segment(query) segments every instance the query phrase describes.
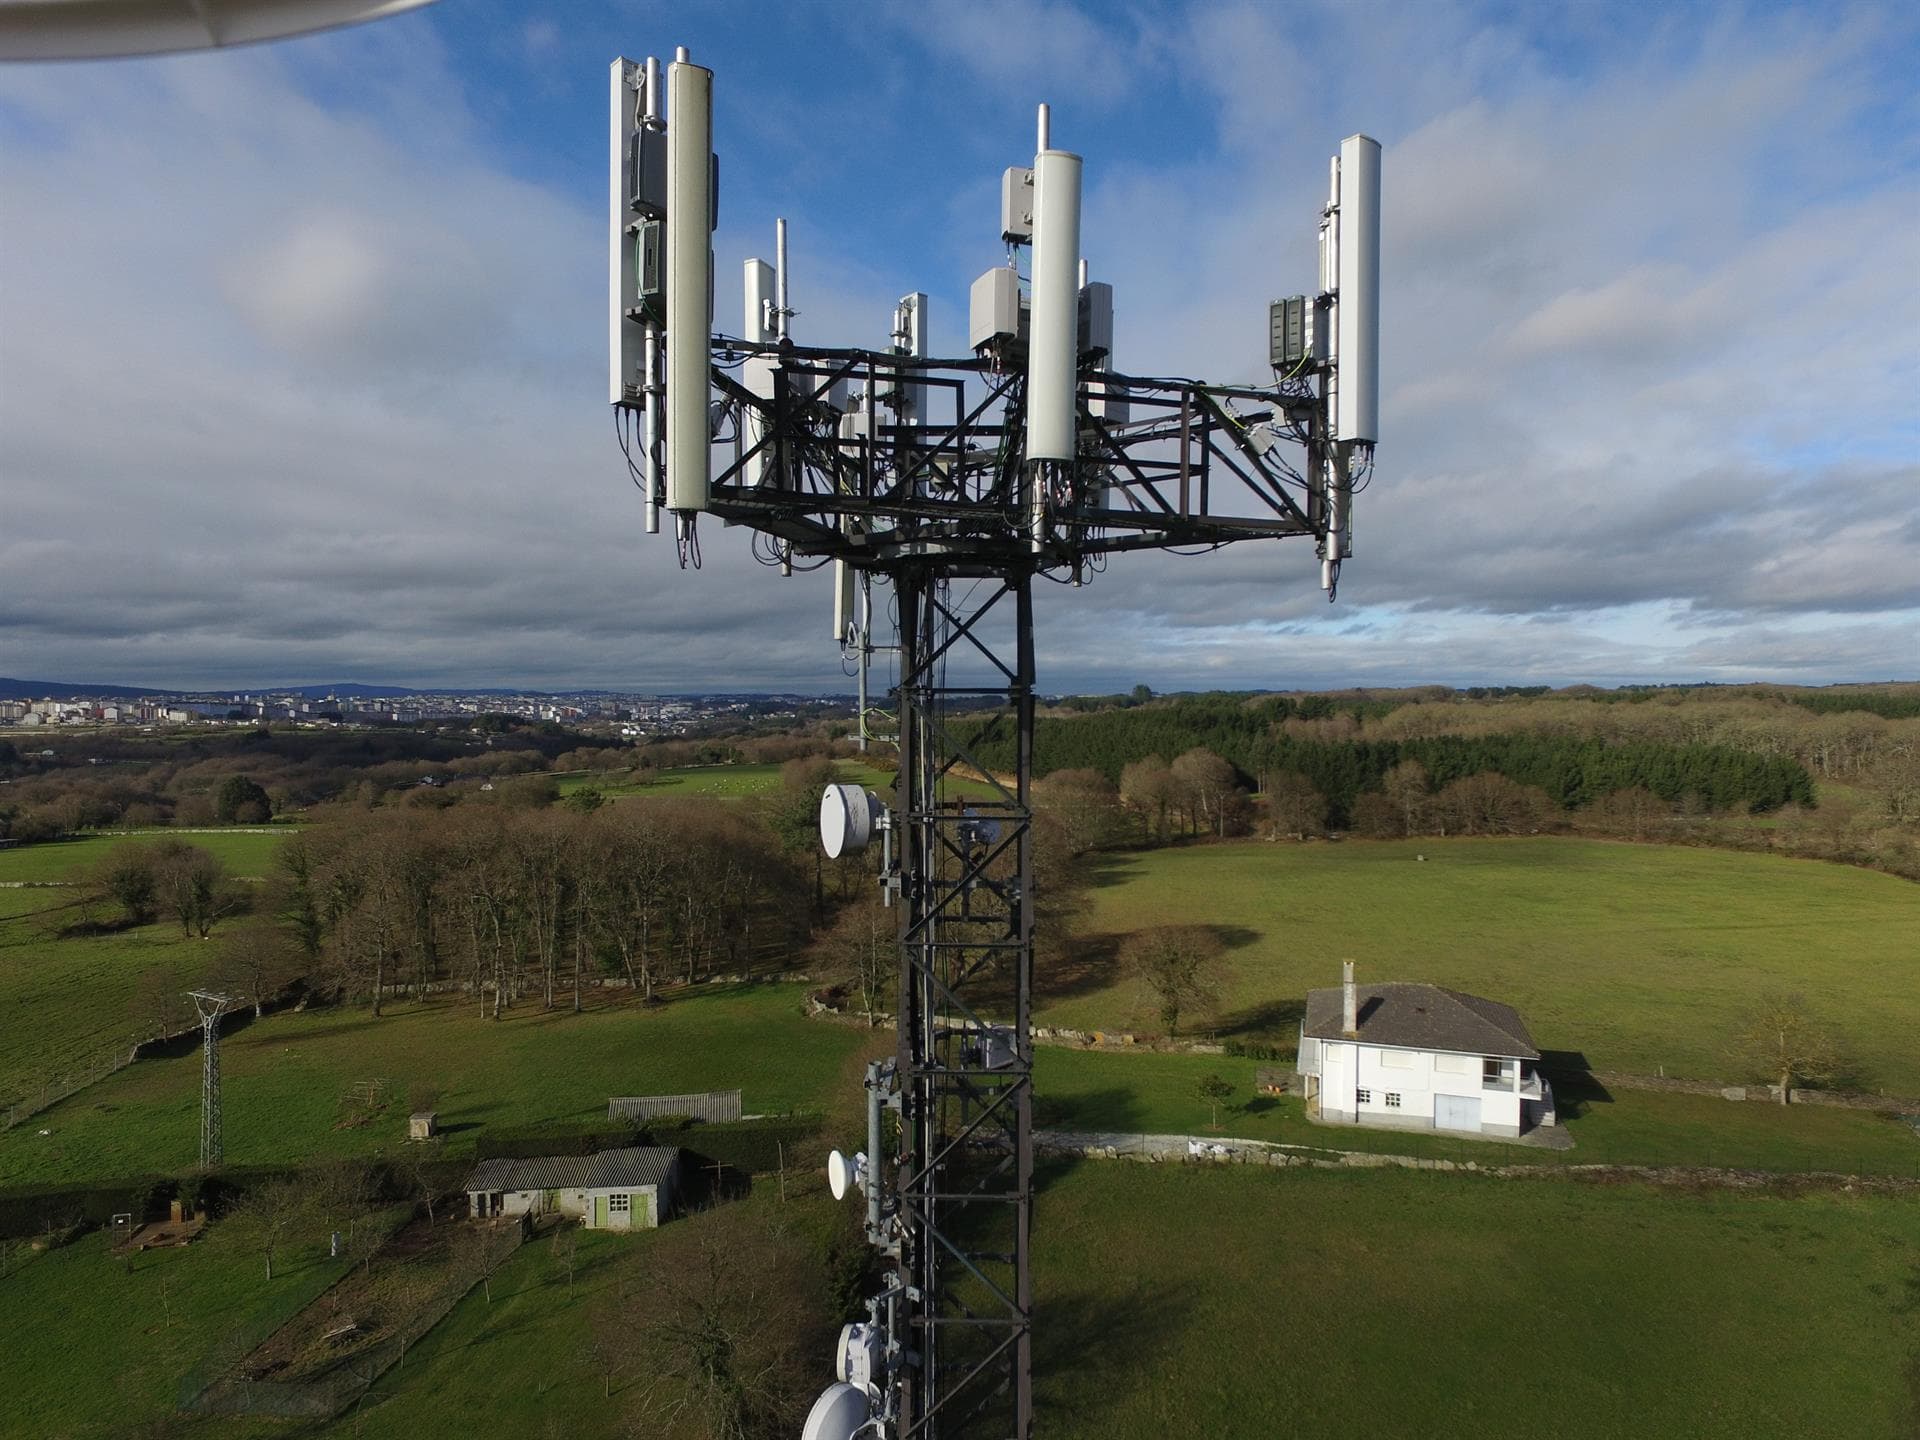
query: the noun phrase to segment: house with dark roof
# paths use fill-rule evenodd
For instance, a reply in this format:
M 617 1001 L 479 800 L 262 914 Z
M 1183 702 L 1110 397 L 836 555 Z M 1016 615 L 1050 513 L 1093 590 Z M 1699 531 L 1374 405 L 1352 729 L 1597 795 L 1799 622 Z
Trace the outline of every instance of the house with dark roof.
M 1310 991 L 1302 1025 L 1297 1068 L 1302 1077 L 1309 1115 L 1322 1121 L 1514 1137 L 1556 1120 L 1552 1088 L 1537 1069 L 1540 1056 L 1520 1015 L 1507 1004 L 1420 982 L 1357 985 L 1351 962 L 1344 966 L 1343 985 Z
M 475 1167 L 464 1183 L 473 1217 L 562 1215 L 576 1218 L 587 1228 L 619 1230 L 656 1227 L 669 1215 L 679 1181 L 681 1152 L 672 1147 L 624 1147 L 588 1155 L 486 1160 Z

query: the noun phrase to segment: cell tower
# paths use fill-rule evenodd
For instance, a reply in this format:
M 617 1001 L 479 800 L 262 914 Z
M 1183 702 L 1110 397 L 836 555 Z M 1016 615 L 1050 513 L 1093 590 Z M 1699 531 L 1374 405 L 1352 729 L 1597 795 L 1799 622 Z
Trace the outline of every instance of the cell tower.
M 1269 306 L 1271 384 L 1223 385 L 1129 375 L 1113 368 L 1113 287 L 1089 279 L 1080 244 L 1081 156 L 1052 147 L 1047 106 L 1040 106 L 1036 156 L 1003 174 L 999 233 L 1006 259 L 972 284 L 968 356 L 931 356 L 925 293 L 902 297 L 884 347 L 803 347 L 792 339 L 784 220 L 776 224 L 776 262 L 746 261 L 741 333 L 714 335 L 712 249 L 718 169 L 712 150 L 713 75 L 681 50 L 671 66 L 615 60 L 610 75 L 610 401 L 650 534 L 667 510 L 682 567 L 699 565 L 701 516 L 752 529 L 756 556 L 783 574 L 833 565 L 833 637 L 860 682 L 865 730 L 868 664 L 883 653 L 898 667 L 890 689 L 900 768 L 891 796 L 835 785 L 822 797 L 822 842 L 833 856 L 882 842 L 880 885 L 899 916 L 899 1018 L 897 1054 L 869 1068 L 867 1150 L 828 1160 L 834 1193 L 862 1192 L 868 1237 L 886 1261 L 887 1284 L 840 1338 L 832 1384 L 808 1417 L 805 1440 L 1028 1440 L 1032 1432 L 1032 1118 L 1034 579 L 1084 584 L 1114 553 L 1313 538 L 1330 599 L 1351 546 L 1350 499 L 1370 471 L 1377 426 L 1379 144 L 1360 134 L 1341 142 L 1320 224 L 1320 288 Z M 874 644 L 874 583 L 892 590 L 893 644 Z M 1010 777 L 981 762 L 982 747 L 1010 736 L 1017 762 Z
M 206 990 L 189 991 L 201 1021 L 203 1036 L 203 1100 L 199 1163 L 202 1170 L 218 1166 L 223 1160 L 218 1021 L 234 1002 L 234 997 Z

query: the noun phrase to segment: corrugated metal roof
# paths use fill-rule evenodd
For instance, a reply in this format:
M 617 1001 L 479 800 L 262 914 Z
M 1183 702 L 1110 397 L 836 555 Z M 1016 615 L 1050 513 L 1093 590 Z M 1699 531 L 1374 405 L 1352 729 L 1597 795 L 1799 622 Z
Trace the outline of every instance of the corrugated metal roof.
M 1363 1042 L 1390 1046 L 1538 1060 L 1539 1054 L 1522 1019 L 1513 1008 L 1502 1003 L 1427 984 L 1394 982 L 1358 986 L 1358 1038 Z M 1334 987 L 1309 991 L 1304 1028 L 1306 1037 L 1336 1041 L 1344 1039 L 1342 988 Z
M 666 1182 L 677 1164 L 679 1151 L 671 1147 L 625 1147 L 577 1157 L 498 1158 L 481 1162 L 468 1176 L 462 1188 L 470 1194 L 555 1189 L 614 1189 L 658 1186 Z

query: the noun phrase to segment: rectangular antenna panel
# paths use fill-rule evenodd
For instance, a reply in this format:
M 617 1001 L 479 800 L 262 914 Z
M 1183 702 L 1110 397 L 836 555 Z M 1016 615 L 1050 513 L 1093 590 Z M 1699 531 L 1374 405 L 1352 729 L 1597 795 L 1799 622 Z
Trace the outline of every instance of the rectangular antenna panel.
M 627 315 L 639 302 L 635 281 L 635 238 L 630 231 L 630 157 L 635 143 L 639 66 L 621 57 L 612 61 L 609 145 L 609 396 L 610 404 L 638 403 L 642 396 L 643 327 Z
M 834 559 L 833 564 L 834 596 L 833 601 L 834 641 L 844 645 L 853 621 L 856 577 L 844 560 Z
M 1380 144 L 1369 137 L 1355 134 L 1342 142 L 1339 161 L 1338 288 L 1335 308 L 1337 381 L 1333 432 L 1336 441 L 1372 444 L 1378 439 L 1378 378 L 1380 222 Z
M 895 335 L 896 345 L 904 338 L 906 354 L 925 360 L 930 354 L 928 319 L 928 295 L 922 291 L 901 297 L 899 308 L 907 322 L 904 336 Z M 925 423 L 927 419 L 928 386 L 906 382 L 900 386 L 901 411 L 899 417 L 902 423 Z
M 1113 289 L 1110 283 L 1093 281 L 1080 289 L 1078 300 L 1078 345 L 1082 356 L 1105 357 L 1111 355 L 1113 346 Z
M 689 63 L 674 62 L 668 70 L 668 212 L 666 218 L 667 325 L 666 346 L 666 504 L 681 514 L 705 509 L 710 492 L 710 338 L 713 268 L 711 248 L 714 170 L 711 145 L 712 71 Z
M 666 176 L 668 140 L 664 129 L 654 129 L 642 126 L 635 135 L 629 179 L 631 208 L 637 215 L 657 219 L 666 213 L 667 184 Z
M 775 302 L 775 272 L 772 266 L 760 259 L 748 259 L 744 264 L 743 293 L 742 338 L 756 345 L 773 343 L 774 335 L 772 308 Z
M 780 367 L 779 357 L 770 355 L 750 355 L 740 366 L 740 379 L 743 387 L 758 398 L 770 402 L 774 400 L 776 391 L 776 374 Z M 769 446 L 754 454 L 748 454 L 744 462 L 745 472 L 741 481 L 750 488 L 765 485 L 774 473 L 773 447 Z M 745 451 L 751 452 L 765 441 L 768 426 L 761 413 L 751 407 L 743 407 L 741 419 Z M 749 266 L 760 262 L 748 261 Z

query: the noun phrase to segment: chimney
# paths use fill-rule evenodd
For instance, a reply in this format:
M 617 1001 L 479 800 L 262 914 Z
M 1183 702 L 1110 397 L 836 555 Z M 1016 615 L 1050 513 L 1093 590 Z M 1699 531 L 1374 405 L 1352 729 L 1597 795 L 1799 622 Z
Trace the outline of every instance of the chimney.
M 1347 1038 L 1356 1038 L 1358 1033 L 1358 1008 L 1357 989 L 1353 962 L 1347 960 L 1343 965 L 1343 1032 Z

